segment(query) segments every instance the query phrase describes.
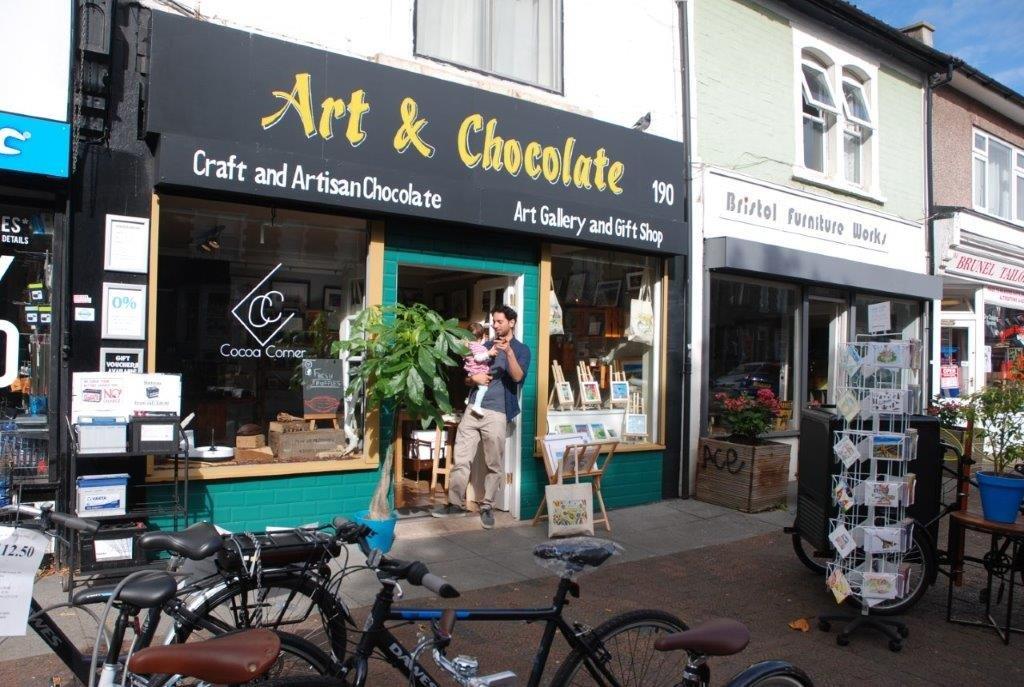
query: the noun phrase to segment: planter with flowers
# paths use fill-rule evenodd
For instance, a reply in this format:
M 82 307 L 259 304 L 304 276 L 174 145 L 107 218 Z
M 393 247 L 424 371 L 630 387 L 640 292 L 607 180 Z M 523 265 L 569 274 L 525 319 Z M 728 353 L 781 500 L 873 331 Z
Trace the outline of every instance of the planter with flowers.
M 772 430 L 780 411 L 780 403 L 770 389 L 759 389 L 755 396 L 744 395 L 732 396 L 722 393 L 716 394 L 714 398 L 721 407 L 720 416 L 731 434 L 724 438 L 705 437 L 700 440 L 698 447 L 696 485 L 696 499 L 748 512 L 757 512 L 773 508 L 786 501 L 790 459 L 790 445 L 762 439 L 762 435 Z

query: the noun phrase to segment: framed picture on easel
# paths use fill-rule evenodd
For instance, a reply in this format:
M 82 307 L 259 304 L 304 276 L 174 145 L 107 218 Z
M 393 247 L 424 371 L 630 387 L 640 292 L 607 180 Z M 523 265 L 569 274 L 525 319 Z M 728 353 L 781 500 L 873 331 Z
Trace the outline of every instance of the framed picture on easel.
M 546 436 L 541 439 L 542 451 L 548 474 L 552 476 L 556 475 L 569 447 L 580 446 L 589 443 L 589 434 L 575 433 L 572 434 L 559 434 Z

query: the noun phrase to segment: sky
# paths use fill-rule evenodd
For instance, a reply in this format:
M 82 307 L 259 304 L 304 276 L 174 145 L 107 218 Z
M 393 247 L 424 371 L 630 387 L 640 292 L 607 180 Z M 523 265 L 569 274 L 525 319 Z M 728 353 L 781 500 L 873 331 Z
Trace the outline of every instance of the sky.
M 923 20 L 935 27 L 934 47 L 963 59 L 970 65 L 1024 95 L 1024 0 L 848 0 L 862 10 L 891 25 L 898 28 Z

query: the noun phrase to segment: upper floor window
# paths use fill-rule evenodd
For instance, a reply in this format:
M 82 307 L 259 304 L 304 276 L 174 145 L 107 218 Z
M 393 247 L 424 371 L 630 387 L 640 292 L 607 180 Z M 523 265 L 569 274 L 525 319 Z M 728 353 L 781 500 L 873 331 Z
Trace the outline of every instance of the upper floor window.
M 973 178 L 973 205 L 975 209 L 1006 220 L 1024 222 L 1024 151 L 981 131 L 975 130 L 973 134 L 972 174 Z
M 416 53 L 555 91 L 561 91 L 562 25 L 562 0 L 418 0 L 416 7 Z
M 842 67 L 818 50 L 803 50 L 800 55 L 801 137 L 802 169 L 825 181 L 844 187 L 871 190 L 873 186 L 873 134 L 876 128 L 872 102 L 872 84 L 864 68 L 850 66 Z

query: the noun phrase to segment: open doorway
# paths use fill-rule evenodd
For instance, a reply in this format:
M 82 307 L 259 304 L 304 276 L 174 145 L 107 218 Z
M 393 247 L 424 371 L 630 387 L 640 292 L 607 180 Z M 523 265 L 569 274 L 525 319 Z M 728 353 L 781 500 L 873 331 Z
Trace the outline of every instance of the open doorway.
M 402 518 L 427 515 L 432 508 L 447 502 L 448 472 L 454 453 L 457 425 L 466 407 L 469 392 L 462 366 L 451 368 L 448 375 L 448 392 L 454 408 L 454 414 L 446 420 L 445 427 L 423 429 L 419 421 L 401 418 L 395 465 L 397 510 Z M 464 327 L 476 321 L 490 328 L 490 311 L 495 305 L 508 304 L 522 314 L 520 276 L 427 267 L 399 265 L 396 300 L 403 305 L 422 303 L 447 318 L 456 318 Z M 518 421 L 509 428 L 504 454 L 505 474 L 493 507 L 517 517 L 517 487 L 521 445 Z M 478 454 L 472 466 L 466 504 L 471 510 L 476 508 L 475 500 L 482 495 L 486 469 L 483 456 Z M 521 318 L 516 324 L 516 336 L 521 338 L 523 323 Z
M 847 317 L 847 308 L 845 303 L 840 301 L 810 298 L 808 310 L 808 349 L 806 374 L 808 402 L 815 405 L 835 405 L 835 395 L 836 373 L 841 345 L 846 341 Z

